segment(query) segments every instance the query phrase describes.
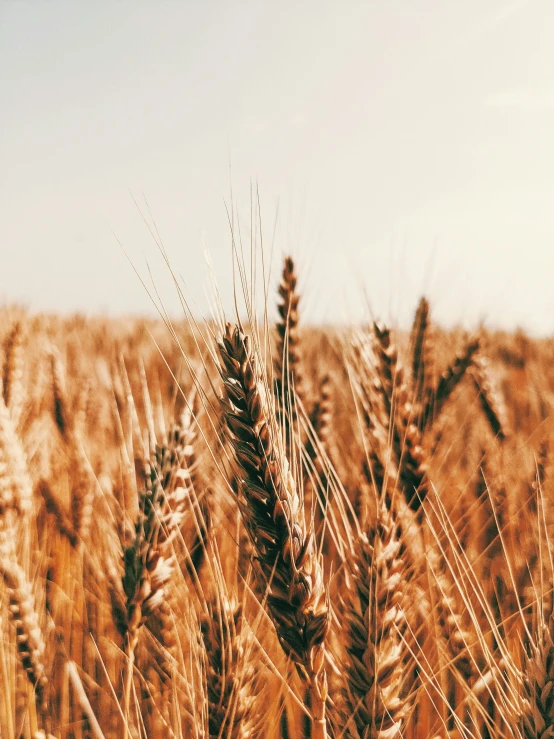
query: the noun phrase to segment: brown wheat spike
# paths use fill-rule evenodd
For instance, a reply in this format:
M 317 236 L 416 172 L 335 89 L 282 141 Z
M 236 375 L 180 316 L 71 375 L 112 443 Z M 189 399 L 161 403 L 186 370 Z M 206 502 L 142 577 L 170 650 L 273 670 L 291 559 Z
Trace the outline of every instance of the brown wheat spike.
M 474 674 L 474 665 L 467 647 L 469 636 L 463 626 L 461 614 L 459 613 L 454 591 L 449 578 L 444 569 L 439 566 L 433 573 L 435 578 L 437 599 L 435 605 L 437 621 L 446 644 L 447 650 L 452 664 L 467 682 Z M 429 561 L 433 558 L 428 554 Z
M 88 380 L 87 381 L 81 382 L 80 385 L 76 403 L 73 411 L 75 428 L 78 434 L 84 433 L 86 428 L 87 419 L 90 415 L 90 405 L 92 404 L 93 390 L 92 381 Z
M 314 433 L 319 443 L 328 455 L 329 451 L 329 442 L 332 430 L 332 402 L 331 381 L 329 375 L 325 374 L 321 379 L 319 385 L 319 396 L 317 401 L 314 406 L 310 415 L 310 422 Z M 319 457 L 317 449 L 317 445 L 307 444 L 307 450 L 309 455 L 312 460 L 316 461 Z
M 140 495 L 139 514 L 132 543 L 124 550 L 124 567 L 123 586 L 127 601 L 127 640 L 130 651 L 134 653 L 141 627 L 165 597 L 164 588 L 170 580 L 174 564 L 171 542 L 177 530 L 176 526 L 180 518 L 178 513 L 174 515 L 166 506 L 166 500 L 163 489 L 159 483 L 158 470 L 152 464 L 146 482 L 146 490 Z
M 429 336 L 430 320 L 430 313 L 429 304 L 425 297 L 422 297 L 418 306 L 414 319 L 410 343 L 412 350 L 412 379 L 414 386 L 414 402 L 419 405 L 428 394 L 430 389 L 430 374 L 432 369 L 429 365 L 429 358 L 430 340 Z
M 398 355 L 396 345 L 392 342 L 389 329 L 385 326 L 374 322 L 374 327 L 375 347 L 378 360 L 377 368 L 379 375 L 379 387 L 382 396 L 386 418 L 388 422 L 389 430 L 392 430 L 394 424 L 395 400 L 396 390 L 403 381 L 403 374 L 402 370 L 399 366 Z
M 484 573 L 489 580 L 490 574 L 490 564 L 493 557 L 501 553 L 502 545 L 499 536 L 508 519 L 508 501 L 505 488 L 500 475 L 493 473 L 495 466 L 489 469 L 489 455 L 484 451 L 482 455 L 481 466 L 474 488 L 476 500 L 480 507 L 477 513 L 478 517 L 482 516 L 484 520 L 481 522 L 481 533 L 479 545 L 479 554 L 485 553 L 480 558 Z
M 176 617 L 175 610 L 170 603 L 172 600 L 169 593 L 165 593 L 165 599 L 161 601 L 154 612 L 150 614 L 146 623 L 146 627 L 156 640 L 159 654 L 157 662 L 162 678 L 165 683 L 170 683 L 171 679 L 174 675 L 174 665 L 177 664 L 177 648 L 178 644 L 175 623 Z
M 118 569 L 111 556 L 106 554 L 103 562 L 103 566 L 106 576 L 108 594 L 110 601 L 111 613 L 114 625 L 119 635 L 125 640 L 127 632 L 127 619 L 126 596 L 123 588 L 121 571 Z
M 23 570 L 13 558 L 3 555 L 0 559 L 0 574 L 5 584 L 9 599 L 9 608 L 10 616 L 15 626 L 17 647 L 21 663 L 27 674 L 29 680 L 34 687 L 38 705 L 42 706 L 45 699 L 45 690 L 48 683 L 44 661 L 45 645 L 36 610 L 32 588 Z
M 223 338 L 218 347 L 221 360 L 220 372 L 225 386 L 226 398 L 222 400 L 224 414 L 237 464 L 233 485 L 247 531 L 256 552 L 258 571 L 268 592 L 267 604 L 282 647 L 295 664 L 301 676 L 310 687 L 314 719 L 312 729 L 314 737 L 326 736 L 325 715 L 326 686 L 324 641 L 328 626 L 328 604 L 321 563 L 314 549 L 311 532 L 307 532 L 302 504 L 286 457 L 282 449 L 274 415 L 271 411 L 257 358 L 250 348 L 250 342 L 240 329 L 227 324 Z
M 404 379 L 404 373 L 395 344 L 391 341 L 389 329 L 375 324 L 374 329 L 376 340 L 380 385 L 386 413 L 389 418 L 389 434 L 398 472 L 398 478 L 408 504 L 414 511 L 419 509 L 428 491 L 427 468 L 427 456 L 422 445 L 422 435 L 414 417 L 414 411 Z
M 363 440 L 364 455 L 362 465 L 362 477 L 380 496 L 384 489 L 384 485 L 391 478 L 396 479 L 396 471 L 391 471 L 391 460 L 387 458 L 385 452 L 387 445 L 386 432 L 381 422 L 378 407 L 378 397 L 377 393 L 381 391 L 381 383 L 374 378 L 375 369 L 371 349 L 367 341 L 362 337 L 354 347 L 355 357 L 352 363 L 353 385 L 359 405 L 359 410 Z
M 206 675 L 209 717 L 209 737 L 215 739 L 224 736 L 230 739 L 244 739 L 252 735 L 255 673 L 253 666 L 246 662 L 241 632 L 242 624 L 242 606 L 222 593 L 217 602 L 213 604 L 208 615 L 203 618 L 201 627 L 206 656 Z
M 13 509 L 22 513 L 28 512 L 32 505 L 32 485 L 28 470 L 28 466 L 23 447 L 14 427 L 13 421 L 3 399 L 0 397 L 0 514 L 7 509 Z
M 461 381 L 474 360 L 474 356 L 479 349 L 480 341 L 477 336 L 470 339 L 466 345 L 463 353 L 457 356 L 451 364 L 443 373 L 439 379 L 435 393 L 431 393 L 426 400 L 422 413 L 421 422 L 421 427 L 424 429 L 430 426 L 436 421 L 445 405 L 455 389 Z
M 144 478 L 145 489 L 140 498 L 139 515 L 135 528 L 134 541 L 125 549 L 123 586 L 127 601 L 127 636 L 129 651 L 134 652 L 141 626 L 154 614 L 165 597 L 165 588 L 171 577 L 174 564 L 173 543 L 180 529 L 185 513 L 185 508 L 191 494 L 191 473 L 193 454 L 192 441 L 195 435 L 191 412 L 186 408 L 180 420 L 170 431 L 167 444 L 157 446 L 154 459 L 147 467 Z
M 140 497 L 138 518 L 136 523 L 133 541 L 124 549 L 124 573 L 122 582 L 126 600 L 126 622 L 125 645 L 127 660 L 124 694 L 125 737 L 128 737 L 128 725 L 133 674 L 137 646 L 142 627 L 156 612 L 160 604 L 166 597 L 166 590 L 174 569 L 174 558 L 172 544 L 181 518 L 179 513 L 174 514 L 167 506 L 167 500 L 160 482 L 161 476 L 167 474 L 167 470 L 158 467 L 158 462 L 164 462 L 164 454 L 158 450 L 159 458 L 147 467 L 145 478 L 145 488 Z
M 65 378 L 61 362 L 60 354 L 57 350 L 51 349 L 50 355 L 52 376 L 52 389 L 54 409 L 53 409 L 55 422 L 63 438 L 66 439 L 67 434 L 71 417 L 69 411 L 68 403 L 65 384 Z
M 422 436 L 419 427 L 414 423 L 412 407 L 407 399 L 405 386 L 399 396 L 399 427 L 395 434 L 400 440 L 399 457 L 399 479 L 402 485 L 405 498 L 411 509 L 417 511 L 420 507 L 427 494 L 429 487 L 427 454 L 422 445 Z
M 61 534 L 67 538 L 73 548 L 77 547 L 79 540 L 78 534 L 74 529 L 68 513 L 64 509 L 61 503 L 56 497 L 45 479 L 41 479 L 35 486 L 35 495 L 42 497 L 45 505 L 46 511 L 56 519 L 58 529 Z
M 501 441 L 505 440 L 507 433 L 507 425 L 505 408 L 502 399 L 499 394 L 493 386 L 489 374 L 489 363 L 484 357 L 480 356 L 474 360 L 474 365 L 471 372 L 473 383 L 478 395 L 482 410 L 490 426 L 492 433 Z
M 210 502 L 213 496 L 211 488 L 205 488 L 203 495 L 199 500 L 196 495 L 193 498 L 195 510 L 195 532 L 193 540 L 189 548 L 189 556 L 190 562 L 187 563 L 190 574 L 193 580 L 198 581 L 198 577 L 202 569 L 205 559 L 211 525 L 211 507 Z
M 22 382 L 23 378 L 23 333 L 21 329 L 21 323 L 17 321 L 8 335 L 4 345 L 4 352 L 5 356 L 3 370 L 3 396 L 5 405 L 9 408 L 14 427 L 17 427 L 19 422 L 23 405 L 24 393 Z
M 328 489 L 326 472 L 329 465 L 329 449 L 332 427 L 332 399 L 330 385 L 330 379 L 328 375 L 324 375 L 319 384 L 319 397 L 314 406 L 310 415 L 310 428 L 305 445 L 306 458 L 305 492 L 308 505 L 312 504 L 312 509 L 316 496 L 315 486 L 319 485 L 320 490 L 324 491 Z M 321 495 L 320 504 L 315 507 L 316 516 L 321 520 L 328 502 L 326 495 Z
M 358 737 L 366 739 L 386 739 L 403 736 L 406 719 L 410 710 L 413 697 L 405 679 L 409 672 L 410 651 L 404 640 L 407 633 L 406 619 L 402 606 L 403 590 L 406 580 L 398 526 L 391 511 L 382 505 L 377 520 L 367 533 L 360 536 L 350 576 L 347 624 L 347 668 L 348 684 L 345 692 L 347 711 L 344 720 L 355 724 Z
M 368 484 L 379 494 L 384 493 L 385 483 L 395 479 L 397 473 L 393 470 L 390 461 L 387 466 L 384 461 L 385 457 L 382 450 L 386 444 L 381 440 L 377 431 L 370 421 L 363 426 L 363 431 L 367 445 L 367 449 L 362 464 L 362 474 Z M 367 422 L 370 416 L 363 414 Z
M 82 542 L 86 541 L 89 535 L 93 518 L 96 482 L 86 455 L 79 438 L 75 438 L 75 445 L 73 449 L 72 476 L 73 483 L 72 487 L 71 510 L 73 527 Z
M 156 468 L 158 472 L 158 483 L 163 489 L 165 500 L 161 513 L 165 530 L 175 536 L 182 525 L 187 507 L 194 508 L 195 528 L 194 538 L 189 547 L 186 565 L 192 577 L 196 579 L 204 560 L 210 513 L 208 504 L 209 490 L 206 490 L 200 500 L 196 490 L 196 473 L 197 463 L 195 459 L 194 443 L 196 438 L 197 430 L 193 412 L 191 399 L 175 425 L 170 429 L 166 445 L 156 447 Z
M 76 415 L 71 413 L 65 386 L 65 377 L 60 356 L 58 351 L 51 350 L 52 378 L 52 388 L 54 404 L 54 419 L 65 443 L 70 460 L 70 470 L 72 482 L 71 513 L 73 528 L 82 542 L 87 540 L 92 522 L 95 496 L 95 480 L 84 448 L 81 430 L 78 426 Z
M 285 423 L 293 424 L 296 418 L 297 409 L 296 398 L 303 400 L 303 383 L 301 354 L 299 349 L 300 341 L 298 332 L 299 316 L 298 308 L 300 297 L 296 291 L 297 280 L 294 261 L 291 257 L 285 257 L 282 276 L 278 291 L 281 301 L 278 305 L 278 310 L 280 318 L 276 325 L 277 337 L 274 366 L 275 378 L 275 394 L 280 412 L 283 416 Z
M 391 342 L 390 331 L 384 326 L 374 323 L 374 347 L 377 358 L 377 366 L 378 378 L 375 382 L 375 387 L 380 393 L 384 410 L 384 432 L 386 439 L 380 441 L 376 420 L 379 415 L 371 397 L 371 388 L 364 387 L 363 404 L 366 436 L 368 436 L 371 453 L 370 458 L 373 463 L 371 472 L 379 493 L 388 478 L 397 479 L 399 470 L 393 464 L 388 451 L 381 451 L 391 442 L 396 464 L 400 461 L 401 453 L 401 441 L 395 421 L 396 402 L 398 382 L 402 383 L 402 369 L 398 377 L 399 366 L 396 346 Z
M 522 678 L 523 689 L 520 725 L 523 739 L 545 739 L 554 736 L 554 642 L 552 636 L 553 624 L 551 619 L 548 626 L 542 622 L 539 626 L 536 642 L 530 648 L 530 653 L 525 656 Z
M 194 476 L 195 465 L 193 444 L 196 436 L 196 430 L 191 409 L 186 407 L 179 420 L 169 431 L 167 443 L 156 447 L 155 461 L 151 469 L 151 479 L 150 484 L 155 487 L 160 487 L 164 500 L 160 508 L 165 537 L 174 537 L 182 525 L 187 503 L 191 503 L 194 491 Z

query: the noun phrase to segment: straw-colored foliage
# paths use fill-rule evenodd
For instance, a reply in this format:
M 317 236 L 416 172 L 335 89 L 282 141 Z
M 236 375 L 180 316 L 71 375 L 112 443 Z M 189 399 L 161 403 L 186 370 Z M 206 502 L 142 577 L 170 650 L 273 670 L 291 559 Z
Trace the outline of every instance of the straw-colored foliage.
M 51 317 L 6 308 L 0 315 L 0 342 L 4 352 L 0 406 L 0 737 L 69 739 L 133 737 L 374 739 L 448 737 L 554 737 L 554 494 L 549 459 L 554 401 L 553 343 L 515 335 L 440 330 L 427 299 L 415 307 L 411 334 L 377 322 L 354 329 L 316 329 L 303 326 L 302 299 L 311 291 L 289 257 L 266 308 L 268 319 L 205 323 Z

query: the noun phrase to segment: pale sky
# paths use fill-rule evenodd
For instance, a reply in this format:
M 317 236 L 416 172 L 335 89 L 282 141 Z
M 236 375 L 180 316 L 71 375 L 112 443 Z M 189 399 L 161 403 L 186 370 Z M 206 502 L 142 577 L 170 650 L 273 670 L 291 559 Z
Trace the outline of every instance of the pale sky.
M 143 275 L 148 261 L 169 308 L 176 307 L 154 243 L 134 203 L 145 196 L 176 272 L 184 277 L 188 298 L 207 316 L 210 285 L 204 252 L 210 251 L 224 305 L 232 311 L 231 249 L 226 210 L 230 205 L 230 181 L 244 240 L 249 241 L 250 183 L 259 186 L 264 240 L 269 253 L 278 208 L 275 256 L 291 251 L 301 267 L 307 320 L 360 319 L 368 304 L 383 318 L 406 320 L 422 292 L 430 297 L 436 318 L 444 323 L 485 319 L 488 326 L 524 327 L 535 332 L 554 333 L 554 7 L 552 0 L 522 1 L 367 0 L 363 2 L 226 0 L 193 2 L 101 0 L 0 0 L 0 301 L 19 301 L 33 309 L 120 313 L 152 312 L 150 300 L 118 244 L 118 239 Z

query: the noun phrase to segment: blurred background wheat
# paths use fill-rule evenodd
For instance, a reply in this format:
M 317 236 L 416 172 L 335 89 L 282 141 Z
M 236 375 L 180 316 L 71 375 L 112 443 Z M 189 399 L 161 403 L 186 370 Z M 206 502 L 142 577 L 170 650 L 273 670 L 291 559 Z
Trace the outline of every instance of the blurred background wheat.
M 553 581 L 550 453 L 553 392 L 552 343 L 515 334 L 445 331 L 434 324 L 427 299 L 417 305 L 411 332 L 396 331 L 378 322 L 342 331 L 304 328 L 295 262 L 288 256 L 265 320 L 210 322 L 60 318 L 7 309 L 1 314 L 4 355 L 0 411 L 2 632 L 0 655 L 4 689 L 0 701 L 1 735 L 23 737 L 256 737 L 544 737 L 554 730 L 552 586 Z

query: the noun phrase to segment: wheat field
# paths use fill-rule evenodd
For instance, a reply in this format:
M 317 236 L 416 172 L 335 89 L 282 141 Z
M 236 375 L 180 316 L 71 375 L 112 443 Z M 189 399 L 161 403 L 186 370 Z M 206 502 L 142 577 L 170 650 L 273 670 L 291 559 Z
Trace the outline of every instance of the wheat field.
M 7 308 L 0 313 L 3 370 L 0 406 L 0 737 L 68 739 L 137 737 L 370 739 L 554 737 L 553 489 L 550 476 L 551 410 L 554 406 L 554 343 L 524 335 L 440 330 L 424 297 L 415 308 L 411 333 L 375 321 L 353 329 L 310 328 L 303 325 L 302 299 L 309 291 L 291 258 L 285 258 L 279 285 L 271 285 L 266 318 L 211 322 L 65 318 Z

